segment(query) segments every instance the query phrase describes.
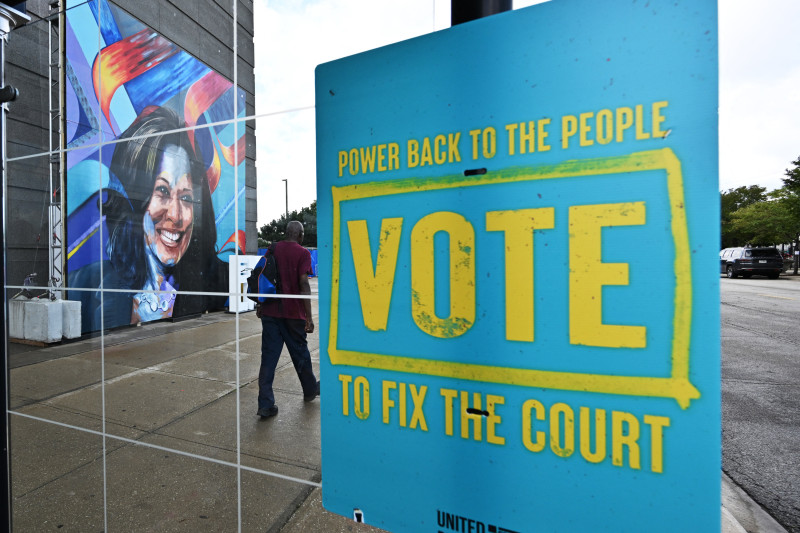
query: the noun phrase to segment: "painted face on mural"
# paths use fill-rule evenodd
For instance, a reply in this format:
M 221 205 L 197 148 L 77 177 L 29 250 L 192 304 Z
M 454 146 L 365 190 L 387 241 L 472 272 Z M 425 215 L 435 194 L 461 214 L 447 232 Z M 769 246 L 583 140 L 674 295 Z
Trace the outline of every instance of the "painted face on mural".
M 174 266 L 184 255 L 189 245 L 193 228 L 194 193 L 192 186 L 189 155 L 184 148 L 168 144 L 159 163 L 150 201 L 144 216 L 145 243 L 164 266 Z

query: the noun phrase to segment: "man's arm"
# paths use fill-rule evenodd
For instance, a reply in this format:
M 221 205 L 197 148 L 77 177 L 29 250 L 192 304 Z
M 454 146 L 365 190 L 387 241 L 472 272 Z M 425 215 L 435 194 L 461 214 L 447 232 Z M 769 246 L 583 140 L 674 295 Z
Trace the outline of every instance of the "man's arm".
M 305 332 L 312 333 L 314 330 L 314 324 L 312 316 L 311 303 L 310 298 L 302 300 L 306 316 Z M 310 295 L 311 293 L 310 286 L 307 273 L 300 274 L 299 283 L 300 295 Z

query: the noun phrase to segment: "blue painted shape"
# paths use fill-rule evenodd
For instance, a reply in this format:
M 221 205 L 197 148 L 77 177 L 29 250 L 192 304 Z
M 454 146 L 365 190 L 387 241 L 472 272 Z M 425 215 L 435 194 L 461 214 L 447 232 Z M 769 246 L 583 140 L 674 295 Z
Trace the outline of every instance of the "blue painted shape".
M 107 229 L 104 221 L 100 217 L 98 202 L 99 196 L 96 192 L 88 198 L 70 214 L 67 220 L 68 231 L 67 240 L 68 272 L 74 272 L 84 266 L 107 258 L 105 247 L 105 239 L 101 240 L 101 234 L 107 236 Z
M 90 4 L 81 4 L 69 10 L 68 35 L 68 46 L 72 64 L 79 63 L 86 65 L 90 73 L 94 61 L 99 51 L 98 32 L 98 28 L 95 15 L 94 10 Z M 74 47 L 76 42 L 79 45 L 80 53 Z M 91 76 L 87 77 L 91 80 Z
M 181 51 L 165 60 L 156 67 L 125 83 L 125 88 L 137 114 L 149 105 L 162 105 L 176 94 L 186 90 L 193 83 L 209 72 L 210 69 L 188 53 Z M 178 110 L 181 114 L 183 109 Z
M 85 203 L 90 197 L 96 194 L 101 189 L 107 187 L 109 176 L 107 166 L 102 166 L 98 168 L 97 155 L 96 151 L 91 158 L 87 158 L 82 161 L 70 169 L 70 185 L 69 194 L 67 198 L 67 212 L 70 214 L 74 213 L 78 207 Z
M 84 135 L 91 134 L 96 128 L 93 127 L 86 108 L 82 104 L 78 98 L 72 84 L 70 83 L 66 85 L 66 90 L 70 101 L 74 103 L 73 107 L 77 113 L 77 119 L 68 123 L 68 126 L 73 130 L 68 132 L 68 149 L 82 144 L 82 139 Z
M 715 2 L 561 0 L 481 20 L 316 67 L 318 252 L 325 271 L 320 277 L 322 409 L 323 504 L 328 510 L 350 517 L 360 508 L 367 523 L 392 531 L 470 531 L 501 531 L 719 531 L 720 438 L 717 114 L 717 15 Z M 442 225 L 429 252 L 419 231 L 431 214 L 456 213 L 475 236 L 467 244 L 475 275 L 451 291 L 449 242 L 456 230 Z M 628 346 L 576 341 L 575 332 L 595 320 L 580 312 L 593 303 L 579 300 L 592 283 L 600 283 L 601 324 L 645 328 L 644 345 Z M 392 280 L 385 328 L 367 326 L 367 317 L 383 311 L 367 304 L 379 255 L 384 269 L 394 254 L 379 250 L 385 219 L 402 219 Z M 432 314 L 446 319 L 451 301 L 474 292 L 474 318 L 464 333 L 453 337 L 432 335 L 417 302 L 434 302 Z M 522 239 L 505 241 L 520 224 L 490 230 L 490 213 L 551 208 L 554 222 Z M 512 303 L 526 276 L 531 276 L 535 296 L 521 308 L 531 315 L 532 341 L 509 338 L 506 290 Z M 595 219 L 576 218 L 588 206 L 643 205 L 643 222 L 595 227 Z M 365 160 L 359 149 L 383 149 L 385 170 L 363 171 Z M 410 165 L 411 140 L 418 142 L 421 159 L 427 137 L 431 164 Z M 415 275 L 435 280 L 431 294 L 412 279 L 412 265 L 422 257 L 425 267 Z M 519 125 L 548 133 L 521 149 Z M 532 272 L 508 255 L 509 246 L 533 255 Z M 350 233 L 365 220 L 370 250 Z M 577 247 L 579 235 L 594 228 L 599 236 Z M 613 264 L 626 272 L 621 283 L 610 283 Z M 482 150 L 494 131 L 497 150 Z M 358 158 L 358 170 L 350 173 L 351 152 Z M 396 143 L 396 166 L 391 159 L 391 143 Z M 443 135 L 443 151 L 437 151 L 437 135 Z M 357 275 L 355 263 L 368 266 Z M 597 425 L 606 429 L 598 442 Z
M 96 20 L 99 24 L 101 34 L 105 43 L 110 44 L 118 41 L 123 38 L 115 21 L 108 3 L 104 0 L 98 0 L 96 1 L 91 1 L 89 5 Z

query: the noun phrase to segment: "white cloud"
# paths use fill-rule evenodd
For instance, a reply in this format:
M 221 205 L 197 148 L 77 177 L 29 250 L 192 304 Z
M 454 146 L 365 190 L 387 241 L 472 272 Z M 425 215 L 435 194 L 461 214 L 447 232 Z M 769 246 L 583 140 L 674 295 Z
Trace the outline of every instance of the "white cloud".
M 258 220 L 259 226 L 280 216 L 285 208 L 284 179 L 288 179 L 289 210 L 298 210 L 316 199 L 315 137 L 314 122 L 314 70 L 318 64 L 449 27 L 450 0 L 308 0 L 303 2 L 256 0 L 256 114 L 263 117 L 257 120 Z M 719 5 L 720 29 L 720 189 L 756 184 L 773 189 L 781 186 L 784 171 L 800 154 L 800 63 L 795 58 L 800 46 L 800 34 L 793 27 L 800 18 L 800 3 L 796 0 L 720 0 Z M 541 3 L 541 0 L 516 0 L 515 8 Z
M 800 63 L 797 59 L 797 53 L 800 49 L 800 33 L 795 30 L 800 16 L 800 3 L 795 0 L 764 0 L 757 2 L 746 0 L 721 0 L 719 6 L 720 32 L 720 190 L 742 186 L 759 185 L 772 189 L 781 187 L 785 170 L 800 154 Z
M 312 108 L 314 104 L 314 69 L 319 64 L 449 27 L 449 0 L 310 0 L 305 2 L 256 0 L 254 7 L 255 24 L 256 88 L 256 115 L 271 114 L 257 120 L 258 226 L 278 217 L 285 211 L 285 193 L 283 179 L 289 179 L 289 211 L 298 210 L 316 200 L 315 137 L 313 109 L 272 114 L 299 108 Z

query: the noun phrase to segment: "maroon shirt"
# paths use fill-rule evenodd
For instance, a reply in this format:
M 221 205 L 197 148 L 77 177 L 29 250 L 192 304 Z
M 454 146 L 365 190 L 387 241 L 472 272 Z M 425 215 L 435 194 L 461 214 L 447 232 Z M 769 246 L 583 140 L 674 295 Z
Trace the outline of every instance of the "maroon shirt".
M 275 242 L 275 257 L 280 278 L 281 292 L 285 294 L 300 294 L 299 280 L 302 274 L 313 274 L 311 263 L 311 256 L 309 251 L 296 242 L 290 241 Z M 262 305 L 262 315 L 274 317 L 307 320 L 302 299 L 281 299 L 279 303 L 277 300 L 266 302 Z

